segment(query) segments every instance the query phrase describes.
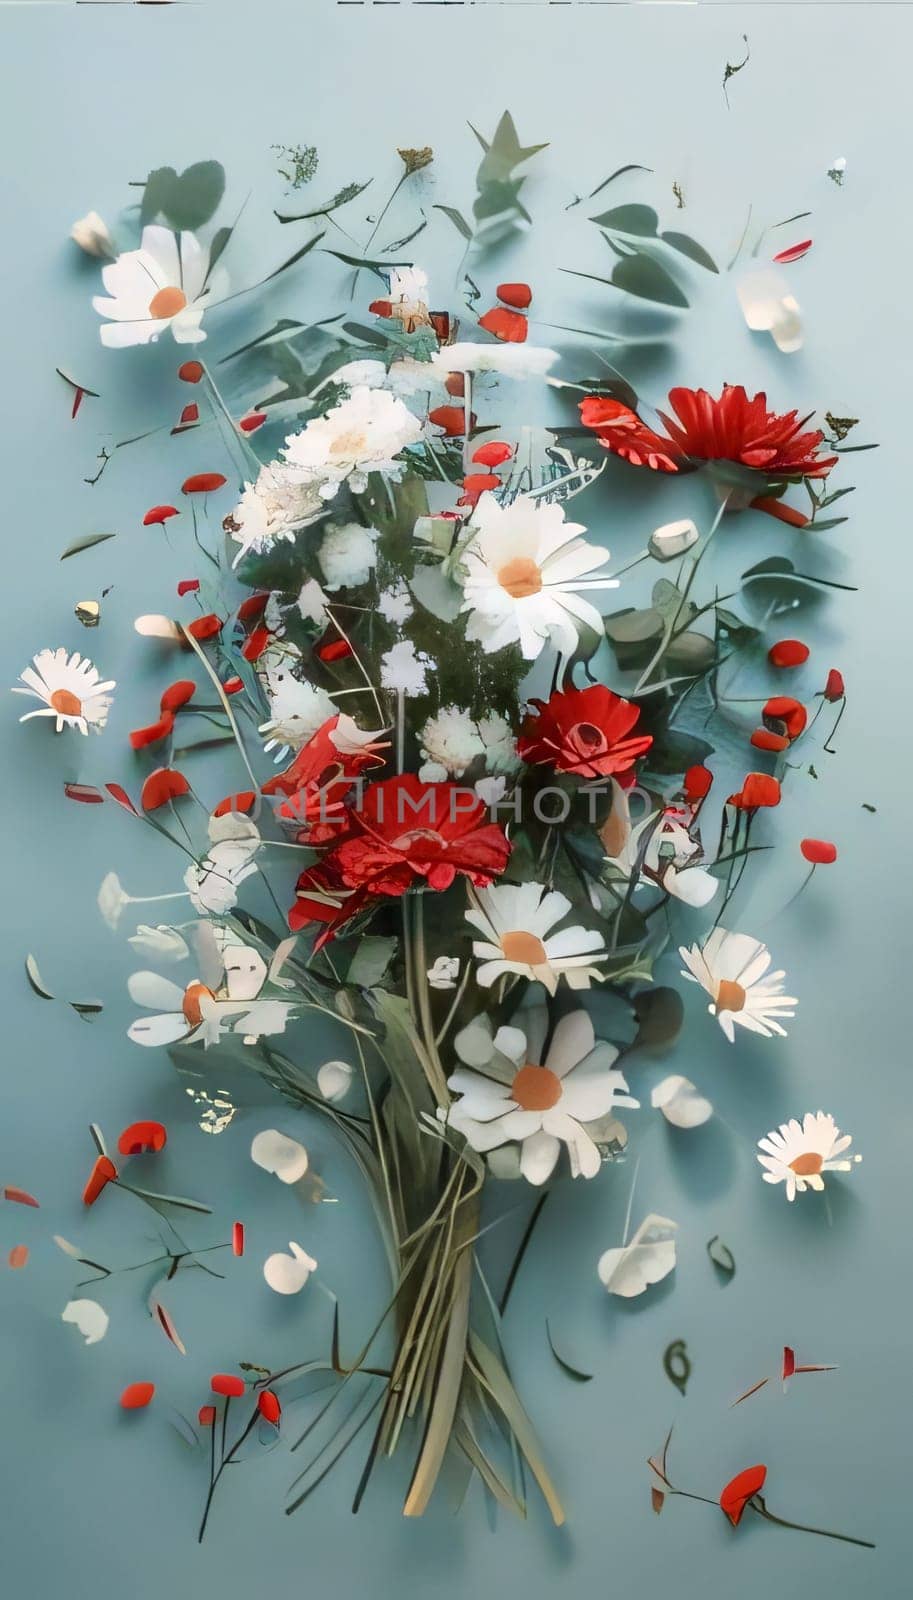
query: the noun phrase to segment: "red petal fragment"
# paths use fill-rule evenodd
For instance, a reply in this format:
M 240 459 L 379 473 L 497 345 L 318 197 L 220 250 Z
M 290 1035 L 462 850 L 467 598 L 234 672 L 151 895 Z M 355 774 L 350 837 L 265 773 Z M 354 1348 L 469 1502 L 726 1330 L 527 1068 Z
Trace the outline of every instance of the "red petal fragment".
M 83 803 L 95 804 L 104 802 L 104 796 L 98 789 L 91 786 L 69 782 L 64 784 L 64 791 L 67 798 Z
M 219 634 L 224 624 L 223 619 L 210 612 L 198 618 L 186 625 L 186 632 L 199 642 L 207 640 Z
M 779 781 L 769 774 L 751 773 L 746 776 L 740 791 L 730 796 L 727 803 L 740 809 L 751 810 L 761 807 L 777 806 L 780 802 L 781 792 Z
M 203 376 L 204 368 L 198 360 L 189 360 L 179 366 L 177 374 L 180 380 L 194 384 L 199 382 Z
M 479 318 L 479 325 L 503 342 L 525 342 L 528 332 L 528 320 L 522 313 L 497 307 L 490 310 Z
M 269 599 L 269 591 L 261 591 L 249 596 L 239 605 L 237 613 L 238 619 L 243 622 L 250 621 L 261 616 Z
M 177 680 L 168 687 L 161 696 L 160 708 L 163 713 L 176 711 L 188 703 L 195 693 L 197 685 L 191 680 Z
M 268 419 L 267 413 L 263 412 L 253 412 L 248 414 L 238 422 L 238 426 L 241 431 L 248 435 L 258 430 Z
M 473 453 L 471 458 L 472 462 L 491 468 L 495 468 L 512 458 L 514 452 L 511 446 L 501 441 L 490 441 L 477 448 Z
M 190 785 L 185 776 L 175 769 L 167 768 L 159 768 L 149 775 L 143 784 L 140 800 L 143 810 L 151 811 L 190 792 Z
M 790 264 L 803 258 L 811 248 L 813 243 L 813 239 L 808 239 L 786 248 L 774 255 L 773 261 L 780 264 Z
M 83 1193 L 83 1203 L 87 1206 L 91 1206 L 109 1183 L 116 1180 L 118 1176 L 118 1171 L 108 1156 L 98 1155 Z
M 338 639 L 319 646 L 316 652 L 319 659 L 325 662 L 333 662 L 347 657 L 354 652 L 348 640 Z
M 216 1417 L 216 1407 L 210 1404 L 207 1404 L 200 1407 L 198 1413 L 198 1421 L 201 1426 L 205 1427 L 209 1427 L 214 1424 Z
M 776 642 L 768 651 L 768 658 L 772 666 L 779 668 L 789 668 L 803 664 L 809 657 L 810 653 L 809 649 L 803 642 L 793 639 L 787 639 Z
M 655 1485 L 651 1487 L 651 1502 L 653 1511 L 658 1515 L 662 1510 L 665 1498 L 665 1493 Z
M 751 745 L 762 750 L 776 753 L 780 753 L 789 747 L 790 740 L 785 736 L 775 733 L 766 728 L 758 728 L 751 734 L 750 741 Z
M 3 1189 L 3 1198 L 7 1201 L 38 1208 L 39 1201 L 26 1191 L 15 1186 L 6 1185 Z
M 240 692 L 244 689 L 243 679 L 237 676 L 233 676 L 225 681 L 222 686 L 224 693 L 229 696 Z
M 830 668 L 828 673 L 825 687 L 823 692 L 824 698 L 831 702 L 835 702 L 845 697 L 845 684 L 843 676 L 839 669 Z
M 237 1257 L 243 1256 L 244 1252 L 245 1236 L 244 1223 L 237 1221 L 233 1223 L 232 1236 L 232 1246 L 233 1254 Z
M 163 1149 L 167 1141 L 167 1131 L 164 1125 L 156 1121 L 139 1121 L 128 1126 L 119 1136 L 117 1148 L 121 1155 L 132 1155 L 158 1152 Z
M 765 724 L 774 732 L 784 731 L 790 740 L 795 740 L 805 729 L 807 722 L 806 707 L 792 696 L 771 696 L 765 704 L 762 711 L 762 717 Z
M 813 865 L 824 864 L 833 864 L 837 858 L 837 848 L 832 842 L 816 839 L 806 838 L 801 841 L 800 848 L 803 857 Z
M 751 1498 L 763 1488 L 767 1474 L 767 1467 L 761 1464 L 742 1470 L 722 1490 L 719 1501 L 721 1508 L 734 1526 L 738 1525 L 741 1519 L 746 1505 Z
M 29 1248 L 25 1245 L 16 1245 L 9 1250 L 8 1259 L 8 1266 L 12 1269 L 21 1269 L 27 1264 L 29 1257 Z
M 199 421 L 199 408 L 196 402 L 191 402 L 183 408 L 177 428 L 171 431 L 175 432 L 182 428 L 193 425 Z
M 245 1393 L 245 1384 L 243 1380 L 233 1375 L 225 1374 L 215 1374 L 211 1379 L 211 1388 L 215 1393 L 229 1397 L 239 1397 Z
M 457 505 L 467 505 L 474 506 L 484 492 L 500 488 L 500 480 L 496 475 L 488 473 L 468 474 L 463 480 L 464 493 L 457 501 Z
M 177 594 L 182 597 L 188 593 L 199 591 L 200 585 L 200 579 L 189 579 L 180 581 L 177 586 Z
M 532 292 L 530 287 L 527 283 L 518 282 L 516 283 L 503 283 L 497 286 L 496 291 L 497 297 L 507 305 L 523 311 L 531 304 Z
M 388 318 L 392 316 L 392 304 L 390 300 L 379 299 L 370 303 L 368 307 L 369 312 L 377 317 Z
M 71 411 L 71 419 L 75 419 L 82 403 L 86 391 L 81 387 L 77 385 Z
M 281 1415 L 281 1406 L 278 1398 L 274 1392 L 268 1389 L 260 1392 L 257 1399 L 258 1409 L 262 1417 L 274 1426 L 278 1427 Z
M 169 711 L 159 719 L 156 723 L 140 729 L 132 730 L 129 735 L 129 741 L 132 748 L 137 751 L 162 740 L 170 735 L 173 730 L 174 720 L 173 716 Z
M 435 408 L 429 412 L 429 421 L 441 428 L 447 436 L 462 436 L 465 431 L 465 411 L 463 407 L 444 405 Z M 469 423 L 470 433 L 474 427 L 476 420 L 475 414 L 471 413 Z
M 142 520 L 145 527 L 156 524 L 161 525 L 167 520 L 180 514 L 178 508 L 168 505 L 157 505 L 146 512 Z
M 114 783 L 107 783 L 104 787 L 110 797 L 125 809 L 135 816 L 139 815 L 129 796 L 122 786 Z
M 465 384 L 464 375 L 460 372 L 450 372 L 445 380 L 445 388 L 447 393 L 453 397 L 458 398 L 462 398 L 465 393 Z
M 205 493 L 214 492 L 223 486 L 227 481 L 225 475 L 210 472 L 192 475 L 186 479 L 182 485 L 183 494 Z
M 273 636 L 270 629 L 264 625 L 260 625 L 251 632 L 244 644 L 241 651 L 243 658 L 250 662 L 256 662 L 268 647 Z
M 751 507 L 761 511 L 791 526 L 801 528 L 807 526 L 811 520 L 808 515 L 775 497 L 759 496 L 752 499 L 750 503 Z
M 739 1404 L 756 1393 L 768 1383 L 769 1379 L 764 1377 L 743 1393 L 735 1400 L 731 1403 L 733 1407 Z
M 225 797 L 214 809 L 212 813 L 213 817 L 220 817 L 227 814 L 240 812 L 247 813 L 252 810 L 257 797 L 253 791 L 242 791 Z
M 791 1348 L 784 1345 L 783 1353 L 782 1372 L 782 1377 L 784 1381 L 793 1375 L 796 1369 L 795 1351 Z
M 713 782 L 713 775 L 711 771 L 700 763 L 688 769 L 684 775 L 683 786 L 685 797 L 690 801 L 704 798 L 710 790 Z
M 126 1386 L 120 1397 L 120 1406 L 126 1410 L 142 1409 L 148 1406 L 155 1393 L 155 1385 L 150 1382 L 137 1382 Z

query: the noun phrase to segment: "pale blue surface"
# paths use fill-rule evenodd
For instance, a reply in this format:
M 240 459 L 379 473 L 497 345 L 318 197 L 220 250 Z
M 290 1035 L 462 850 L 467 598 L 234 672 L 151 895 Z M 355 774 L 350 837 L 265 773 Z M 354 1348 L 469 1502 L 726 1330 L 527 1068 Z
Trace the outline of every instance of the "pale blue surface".
M 0 1275 L 4 1388 L 2 1536 L 8 1592 L 88 1600 L 104 1584 L 136 1597 L 268 1592 L 397 1597 L 572 1593 L 708 1596 L 907 1595 L 910 1271 L 907 821 L 909 636 L 908 364 L 909 9 L 842 5 L 670 8 L 309 8 L 276 3 L 140 9 L 126 6 L 2 8 L 0 25 L 6 287 L 4 299 L 4 684 L 42 644 L 87 648 L 121 683 L 107 736 L 88 750 L 4 712 L 3 1016 L 6 1036 L 0 1179 L 35 1191 L 43 1209 L 1 1208 L 2 1248 L 31 1244 L 29 1268 Z M 773 525 L 727 530 L 723 567 L 732 574 L 774 550 L 863 591 L 831 600 L 799 625 L 821 668 L 843 666 L 852 696 L 836 757 L 815 754 L 820 782 L 794 772 L 778 829 L 787 841 L 811 833 L 839 840 L 842 859 L 768 935 L 802 999 L 787 1045 L 744 1040 L 731 1052 L 692 992 L 685 1041 L 670 1059 L 637 1072 L 639 1092 L 670 1070 L 686 1070 L 716 1101 L 720 1122 L 688 1139 L 644 1113 L 629 1118 L 641 1164 L 636 1205 L 680 1220 L 676 1276 L 632 1307 L 605 1299 L 594 1277 L 595 1257 L 620 1235 L 632 1163 L 550 1201 L 507 1319 L 512 1362 L 569 1510 L 568 1529 L 555 1534 L 535 1496 L 527 1528 L 502 1517 L 492 1532 L 477 1491 L 457 1521 L 441 1502 L 415 1526 L 399 1518 L 400 1469 L 378 1472 L 358 1520 L 347 1509 L 360 1466 L 355 1454 L 296 1518 L 280 1514 L 291 1463 L 282 1449 L 230 1475 L 201 1553 L 194 1543 L 204 1472 L 166 1426 L 167 1402 L 194 1413 L 209 1373 L 244 1359 L 275 1363 L 326 1348 L 328 1304 L 316 1291 L 286 1305 L 265 1290 L 259 1262 L 293 1236 L 309 1246 L 343 1305 L 345 1346 L 353 1350 L 385 1294 L 369 1205 L 322 1126 L 261 1103 L 216 1141 L 200 1134 L 167 1060 L 126 1041 L 129 948 L 93 912 L 98 881 L 113 866 L 134 892 L 172 889 L 178 864 L 117 813 L 66 804 L 64 778 L 133 778 L 125 732 L 148 718 L 165 674 L 131 630 L 136 612 L 173 608 L 175 580 L 196 569 L 184 526 L 167 541 L 138 524 L 146 505 L 172 498 L 185 472 L 221 462 L 194 434 L 121 453 L 96 489 L 83 486 L 99 445 L 172 417 L 174 349 L 103 353 L 89 302 L 96 271 L 65 242 L 71 220 L 92 206 L 111 219 L 150 165 L 219 156 L 231 175 L 227 215 L 253 189 L 233 267 L 239 283 L 275 264 L 300 238 L 268 216 L 282 198 L 268 145 L 313 139 L 324 160 L 311 194 L 375 172 L 381 196 L 396 176 L 396 144 L 434 145 L 437 200 L 467 206 L 476 147 L 464 119 L 488 131 L 509 104 L 523 138 L 553 140 L 527 193 L 539 227 L 496 274 L 533 280 L 543 320 L 618 319 L 610 294 L 556 274 L 561 265 L 604 267 L 583 208 L 565 218 L 562 206 L 627 160 L 651 165 L 672 226 L 671 180 L 684 185 L 687 225 L 726 261 L 749 203 L 770 222 L 811 208 L 815 250 L 792 274 L 807 315 L 807 351 L 787 360 L 743 329 L 730 278 L 701 283 L 702 299 L 641 386 L 658 397 L 667 383 L 768 385 L 772 400 L 857 416 L 880 452 L 847 458 L 841 481 L 859 484 L 847 526 L 805 542 Z M 58 1231 L 104 1259 L 141 1259 L 148 1225 L 124 1194 L 85 1217 L 78 1198 L 90 1159 L 89 1120 L 116 1131 L 143 1114 L 168 1122 L 171 1144 L 149 1179 L 212 1198 L 219 1212 L 193 1239 L 223 1239 L 233 1214 L 246 1218 L 250 1251 L 222 1283 L 187 1274 L 168 1299 L 190 1353 L 183 1361 L 146 1318 L 138 1274 L 101 1295 L 113 1315 L 107 1341 L 89 1351 L 56 1319 L 77 1275 L 48 1237 Z M 832 1227 L 817 1204 L 791 1206 L 760 1182 L 752 1142 L 783 1118 L 821 1105 L 852 1131 L 865 1164 L 831 1193 Z M 675 1418 L 675 1480 L 710 1496 L 742 1465 L 766 1460 L 772 1509 L 877 1540 L 872 1553 L 776 1530 L 749 1519 L 736 1536 L 711 1509 L 679 1501 L 652 1517 L 644 1461 Z M 613 467 L 583 513 L 626 560 L 655 522 L 708 508 L 700 486 L 658 485 L 651 504 Z M 250 1134 L 273 1120 L 305 1138 L 339 1205 L 308 1211 L 248 1162 Z M 285 314 L 325 314 L 330 274 L 307 267 L 254 309 L 211 327 L 214 354 Z M 782 1343 L 842 1369 L 728 1410 L 730 1398 L 775 1365 Z M 103 998 L 105 1015 L 91 1027 L 27 992 L 21 960 L 30 948 L 58 992 Z M 760 935 L 798 877 L 798 862 L 741 907 L 739 922 Z M 684 1402 L 661 1373 L 662 1349 L 684 1336 L 695 1366 Z M 135 1418 L 118 1415 L 114 1400 L 125 1382 L 150 1376 L 162 1402 Z M 454 241 L 437 213 L 421 255 L 445 289 Z M 104 394 L 70 423 L 58 363 Z M 546 1313 L 561 1349 L 598 1380 L 576 1387 L 556 1369 L 543 1338 Z M 739 1273 L 720 1288 L 704 1252 L 714 1232 L 732 1245 Z M 118 540 L 61 566 L 57 554 L 77 534 L 117 528 Z M 84 634 L 71 607 L 110 583 L 101 629 Z M 748 31 L 753 57 L 723 103 L 719 79 Z M 842 192 L 824 174 L 837 154 L 849 161 Z

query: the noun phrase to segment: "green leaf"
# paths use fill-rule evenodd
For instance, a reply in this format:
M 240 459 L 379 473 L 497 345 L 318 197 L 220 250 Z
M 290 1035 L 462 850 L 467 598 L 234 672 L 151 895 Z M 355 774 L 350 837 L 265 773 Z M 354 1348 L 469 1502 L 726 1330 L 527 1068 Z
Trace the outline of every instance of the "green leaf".
M 309 253 L 325 235 L 325 230 L 315 235 L 315 236 L 265 278 L 260 283 L 267 283 L 274 279 Z
M 720 1240 L 719 1236 L 714 1236 L 708 1242 L 706 1247 L 710 1258 L 714 1265 L 722 1274 L 727 1281 L 731 1280 L 735 1276 L 736 1266 L 732 1253 L 726 1245 Z
M 100 543 L 116 537 L 115 533 L 97 533 L 86 535 L 77 539 L 67 546 L 60 556 L 61 561 L 78 554 Z
M 294 319 L 279 319 L 271 329 L 249 341 L 219 360 L 219 366 L 283 334 L 289 334 L 308 326 Z
M 225 172 L 220 162 L 209 160 L 194 164 L 178 175 L 172 167 L 159 168 L 150 173 L 145 186 L 140 215 L 143 226 L 161 215 L 178 231 L 195 230 L 210 220 L 220 204 L 225 189 Z
M 700 244 L 688 235 L 673 231 L 664 231 L 659 236 L 662 241 L 697 264 L 714 273 L 718 273 L 719 269 L 711 256 Z
M 412 266 L 411 261 L 396 260 L 390 261 L 371 258 L 354 256 L 341 251 L 326 249 L 321 253 L 327 253 L 345 264 L 358 269 L 369 270 L 384 281 L 391 269 L 403 266 Z
M 361 940 L 349 966 L 346 978 L 347 983 L 366 988 L 370 988 L 381 983 L 389 968 L 397 949 L 398 941 L 392 937 L 370 936 Z
M 46 986 L 39 971 L 36 960 L 30 952 L 25 958 L 25 967 L 27 978 L 32 989 L 41 998 L 51 1001 L 55 999 L 54 995 Z
M 450 220 L 464 239 L 468 241 L 472 239 L 472 229 L 460 211 L 455 208 L 446 205 L 435 203 L 432 208 L 443 212 Z
M 512 115 L 506 110 L 502 115 L 490 145 L 470 123 L 469 125 L 486 154 L 478 170 L 478 184 L 493 180 L 497 181 L 509 179 L 517 166 L 524 163 L 534 155 L 547 147 L 547 142 L 524 147 L 520 145 Z
M 285 224 L 302 220 L 310 220 L 326 216 L 361 195 L 374 180 L 370 178 L 366 183 L 360 184 L 354 183 L 343 187 L 325 204 L 303 213 L 295 214 L 283 214 L 273 211 L 279 223 Z
M 142 1189 L 126 1183 L 122 1180 L 118 1180 L 119 1186 L 135 1196 L 144 1200 L 156 1209 L 162 1206 L 171 1206 L 211 1215 L 212 1207 L 196 1200 Z
M 442 621 L 453 622 L 459 616 L 463 602 L 463 591 L 444 572 L 440 566 L 421 565 L 417 567 L 409 583 L 412 592 L 424 607 Z
M 592 1381 L 593 1374 L 586 1373 L 574 1367 L 561 1356 L 555 1346 L 551 1333 L 548 1319 L 546 1319 L 546 1330 L 549 1347 L 556 1362 L 567 1375 L 575 1381 L 582 1383 Z
M 678 672 L 696 675 L 708 669 L 716 659 L 716 648 L 713 639 L 695 631 L 684 631 L 670 640 L 663 657 L 665 665 Z
M 679 1390 L 683 1397 L 686 1392 L 686 1388 L 692 1369 L 685 1341 L 680 1338 L 669 1344 L 663 1355 L 663 1368 L 668 1378 Z
M 469 1339 L 471 1354 L 478 1367 L 480 1377 L 516 1439 L 517 1444 L 545 1499 L 556 1526 L 563 1526 L 565 1514 L 543 1460 L 540 1446 L 530 1421 L 521 1404 L 515 1389 L 503 1365 L 495 1354 L 476 1333 L 471 1332 Z
M 651 207 L 641 204 L 632 203 L 616 207 L 589 219 L 599 226 L 612 230 L 644 237 L 656 237 L 658 222 L 657 213 Z
M 673 1043 L 681 1031 L 684 1018 L 684 1005 L 679 992 L 671 987 L 657 986 L 638 992 L 632 1002 L 635 1016 L 638 1022 L 638 1032 L 633 1044 L 638 1047 L 663 1048 Z
M 618 261 L 613 269 L 611 280 L 613 286 L 635 297 L 664 305 L 686 309 L 689 303 L 678 284 L 660 263 L 640 252 L 633 255 Z

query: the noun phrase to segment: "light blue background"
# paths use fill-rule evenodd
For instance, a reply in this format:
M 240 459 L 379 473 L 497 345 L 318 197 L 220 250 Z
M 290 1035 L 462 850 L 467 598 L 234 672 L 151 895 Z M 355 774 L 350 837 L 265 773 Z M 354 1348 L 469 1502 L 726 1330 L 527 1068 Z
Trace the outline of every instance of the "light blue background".
M 168 7 L 3 7 L 0 16 L 1 211 L 6 231 L 3 348 L 4 682 L 43 644 L 86 648 L 121 681 L 108 733 L 89 750 L 4 714 L 3 1054 L 0 1180 L 35 1191 L 42 1209 L 0 1208 L 0 1248 L 30 1244 L 28 1268 L 2 1274 L 2 1540 L 8 1592 L 86 1600 L 103 1585 L 136 1596 L 310 1592 L 348 1597 L 584 1593 L 769 1596 L 907 1594 L 910 1322 L 909 813 L 909 64 L 913 17 L 904 6 L 344 8 L 276 4 Z M 561 265 L 604 267 L 594 229 L 563 205 L 627 160 L 651 165 L 663 210 L 727 260 L 751 202 L 760 221 L 811 209 L 815 249 L 791 276 L 806 313 L 807 350 L 788 360 L 744 330 L 730 277 L 696 284 L 702 299 L 639 382 L 657 398 L 669 383 L 767 385 L 772 401 L 862 417 L 856 438 L 881 440 L 880 452 L 847 458 L 838 481 L 858 483 L 844 528 L 804 540 L 756 519 L 726 529 L 720 569 L 732 575 L 769 552 L 861 589 L 802 617 L 798 631 L 815 646 L 811 693 L 832 663 L 845 669 L 851 699 L 835 758 L 809 750 L 821 780 L 794 771 L 776 830 L 787 865 L 738 906 L 741 926 L 770 938 L 802 1001 L 787 1044 L 743 1040 L 731 1051 L 692 992 L 683 1044 L 635 1075 L 642 1097 L 665 1071 L 687 1071 L 715 1100 L 720 1119 L 700 1134 L 678 1136 L 648 1113 L 628 1118 L 641 1163 L 635 1212 L 656 1208 L 681 1223 L 675 1278 L 630 1307 L 601 1294 L 594 1260 L 619 1237 L 633 1164 L 551 1199 L 508 1313 L 511 1360 L 570 1512 L 567 1530 L 554 1533 L 534 1496 L 529 1526 L 488 1520 L 477 1490 L 457 1520 L 442 1498 L 418 1525 L 400 1519 L 400 1468 L 378 1471 L 358 1519 L 347 1509 L 361 1464 L 357 1451 L 294 1519 L 280 1514 L 291 1465 L 283 1449 L 228 1475 L 202 1552 L 194 1544 L 205 1472 L 166 1425 L 169 1403 L 193 1415 L 210 1374 L 244 1359 L 274 1364 L 326 1350 L 329 1306 L 316 1290 L 286 1305 L 263 1286 L 261 1259 L 297 1237 L 321 1260 L 321 1276 L 341 1297 L 347 1350 L 383 1303 L 384 1273 L 368 1204 L 326 1131 L 231 1080 L 246 1105 L 219 1139 L 203 1137 L 167 1060 L 127 1042 L 129 949 L 94 913 L 94 893 L 111 866 L 136 894 L 173 888 L 177 862 L 117 813 L 67 804 L 64 778 L 135 778 L 125 733 L 149 718 L 167 671 L 131 631 L 137 612 L 174 608 L 174 582 L 196 570 L 184 519 L 168 539 L 139 525 L 146 505 L 171 498 L 186 472 L 222 465 L 215 442 L 193 434 L 120 453 L 95 489 L 84 486 L 100 444 L 172 418 L 174 349 L 103 353 L 89 302 L 96 271 L 65 240 L 72 219 L 94 206 L 111 220 L 150 166 L 218 156 L 231 176 L 226 215 L 253 189 L 232 267 L 239 283 L 272 266 L 304 236 L 271 221 L 282 195 L 269 144 L 313 140 L 323 161 L 307 199 L 374 172 L 381 196 L 397 174 L 396 144 L 434 145 L 435 200 L 467 207 L 476 150 L 466 119 L 488 132 L 508 105 L 524 139 L 553 141 L 527 191 L 538 228 L 489 278 L 529 276 L 542 320 L 618 325 L 611 294 L 557 275 Z M 213 1200 L 217 1216 L 193 1228 L 194 1240 L 223 1239 L 235 1214 L 246 1219 L 250 1250 L 221 1283 L 187 1273 L 166 1300 L 189 1348 L 182 1360 L 145 1315 L 140 1273 L 100 1294 L 113 1316 L 106 1342 L 86 1351 L 57 1318 L 77 1275 L 49 1238 L 58 1231 L 105 1261 L 151 1255 L 146 1215 L 116 1192 L 86 1216 L 78 1199 L 90 1161 L 89 1120 L 109 1133 L 146 1114 L 169 1124 L 170 1147 L 148 1178 Z M 852 1132 L 865 1163 L 821 1205 L 795 1205 L 760 1182 L 752 1144 L 775 1123 L 820 1105 Z M 653 1517 L 644 1462 L 675 1419 L 675 1481 L 709 1496 L 746 1463 L 767 1462 L 771 1509 L 877 1540 L 873 1553 L 773 1529 L 750 1517 L 736 1535 L 710 1509 L 678 1500 Z M 657 484 L 650 501 L 613 467 L 584 513 L 625 561 L 654 523 L 708 508 L 700 485 Z M 250 1134 L 272 1122 L 304 1137 L 338 1204 L 310 1210 L 249 1164 Z M 310 264 L 255 307 L 209 326 L 215 355 L 284 314 L 326 315 L 333 274 Z M 785 918 L 770 922 L 800 874 L 795 841 L 807 832 L 840 841 L 840 861 Z M 733 1412 L 729 1400 L 776 1365 L 783 1342 L 840 1373 L 773 1387 Z M 58 992 L 104 999 L 105 1015 L 92 1026 L 30 994 L 21 968 L 28 949 Z M 438 214 L 420 243 L 446 299 L 454 251 L 448 223 Z M 695 1368 L 683 1401 L 661 1373 L 662 1350 L 684 1336 Z M 159 1384 L 155 1407 L 129 1418 L 115 1408 L 122 1385 L 142 1376 Z M 103 393 L 71 424 L 58 364 Z M 555 1367 L 543 1337 L 546 1314 L 563 1353 L 598 1378 L 577 1387 Z M 733 1247 L 739 1272 L 721 1288 L 704 1252 L 716 1232 Z M 61 566 L 58 552 L 78 534 L 115 528 L 119 539 Z M 71 610 L 110 583 L 101 629 L 85 635 Z M 740 59 L 747 31 L 752 61 L 721 96 L 723 63 Z M 836 155 L 849 162 L 842 191 L 825 177 Z M 584 356 L 561 367 L 571 377 L 596 368 Z M 684 186 L 687 211 L 672 210 L 672 179 Z

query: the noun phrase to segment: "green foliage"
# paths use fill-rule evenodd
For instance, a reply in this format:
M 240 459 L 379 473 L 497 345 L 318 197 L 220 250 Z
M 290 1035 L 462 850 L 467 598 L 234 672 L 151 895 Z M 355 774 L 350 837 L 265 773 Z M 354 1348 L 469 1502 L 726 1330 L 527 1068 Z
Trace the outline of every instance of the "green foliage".
M 222 165 L 213 159 L 193 164 L 179 175 L 174 168 L 164 167 L 153 170 L 147 178 L 140 209 L 141 224 L 145 225 L 161 217 L 177 231 L 197 230 L 213 217 L 222 199 L 225 187 L 225 174 Z

